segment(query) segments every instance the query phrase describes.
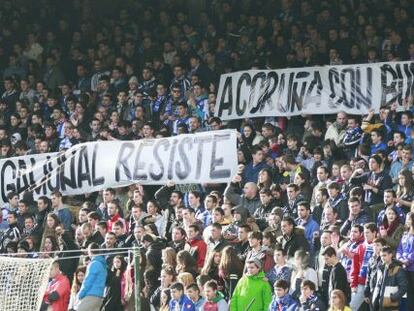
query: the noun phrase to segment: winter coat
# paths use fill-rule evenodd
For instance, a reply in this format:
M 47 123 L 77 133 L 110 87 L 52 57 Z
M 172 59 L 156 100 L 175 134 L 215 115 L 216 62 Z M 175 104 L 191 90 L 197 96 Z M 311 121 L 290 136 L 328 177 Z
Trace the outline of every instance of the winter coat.
M 250 311 L 260 311 L 267 310 L 270 303 L 272 299 L 272 293 L 271 288 L 268 282 L 264 280 L 265 275 L 263 271 L 261 271 L 256 275 L 252 276 L 248 275 L 243 276 L 239 281 L 233 294 L 230 305 L 230 311 L 245 311 L 250 304 Z
M 407 291 L 407 286 L 408 284 L 405 272 L 399 262 L 393 260 L 389 266 L 384 265 L 380 265 L 377 271 L 375 288 L 373 292 L 372 298 L 372 302 L 374 310 L 398 310 L 398 306 L 402 298 Z M 393 293 L 390 297 L 392 302 L 398 302 L 398 305 L 396 307 L 388 308 L 383 308 L 384 298 L 384 293 L 387 286 L 397 287 L 397 292 Z
M 256 223 L 257 223 L 261 231 L 263 231 L 268 226 L 267 221 L 267 219 L 274 207 L 274 206 L 273 202 L 271 202 L 266 206 L 262 204 L 254 213 L 254 218 L 256 219 Z
M 372 256 L 368 262 L 368 266 L 367 279 L 364 291 L 364 297 L 369 298 L 371 298 L 371 296 L 374 290 L 376 283 L 376 279 L 377 271 L 379 266 L 382 262 L 380 256 Z
M 156 271 L 160 271 L 161 270 L 162 262 L 162 249 L 165 248 L 163 244 L 164 243 L 162 243 L 158 241 L 153 241 L 155 242 L 151 243 L 147 250 L 145 254 L 147 261 Z
M 303 230 L 299 230 L 298 228 L 295 228 L 294 231 L 291 236 L 288 236 L 284 235 L 280 237 L 278 242 L 279 242 L 287 253 L 289 259 L 294 257 L 295 252 L 300 249 L 305 250 L 303 251 L 308 251 L 310 250 L 310 246 L 304 235 Z
M 285 265 L 279 268 L 274 267 L 266 273 L 266 277 L 273 288 L 273 286 L 275 282 L 282 279 L 288 282 L 290 282 L 291 278 L 292 270 L 288 265 Z
M 94 256 L 91 261 L 87 268 L 85 278 L 78 295 L 79 300 L 81 300 L 87 296 L 104 297 L 104 292 L 106 283 L 107 271 L 107 267 L 104 256 Z
M 393 248 L 394 250 L 397 249 L 398 246 L 401 240 L 402 236 L 404 232 L 404 225 L 400 223 L 396 229 L 394 231 L 391 236 L 389 236 L 383 237 L 389 246 Z
M 358 224 L 363 226 L 365 224 L 370 222 L 371 221 L 371 217 L 369 215 L 365 210 L 361 210 L 359 214 L 352 220 L 348 219 L 344 222 L 340 229 L 340 234 L 343 236 L 347 236 L 349 231 L 354 225 Z

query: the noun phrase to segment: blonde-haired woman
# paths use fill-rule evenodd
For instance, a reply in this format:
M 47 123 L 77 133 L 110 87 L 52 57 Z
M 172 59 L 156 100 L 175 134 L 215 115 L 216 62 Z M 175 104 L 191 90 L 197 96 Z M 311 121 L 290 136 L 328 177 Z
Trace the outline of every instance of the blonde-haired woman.
M 195 280 L 192 274 L 188 272 L 183 272 L 177 275 L 177 281 L 183 284 L 184 288 L 187 288 L 188 285 L 195 283 Z
M 332 291 L 330 295 L 330 307 L 328 311 L 352 311 L 350 307 L 346 306 L 346 300 L 345 295 L 342 290 L 336 289 Z

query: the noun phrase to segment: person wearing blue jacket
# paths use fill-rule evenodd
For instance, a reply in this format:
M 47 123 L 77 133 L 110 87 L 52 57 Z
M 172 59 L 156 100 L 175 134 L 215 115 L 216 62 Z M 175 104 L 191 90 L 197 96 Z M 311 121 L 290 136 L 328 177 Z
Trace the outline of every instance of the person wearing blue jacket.
M 85 278 L 78 294 L 78 300 L 79 302 L 77 308 L 78 311 L 99 311 L 103 302 L 104 297 L 104 293 L 107 275 L 107 267 L 106 262 L 104 256 L 100 255 L 99 245 L 95 243 L 91 243 L 88 248 L 88 254 L 92 259 L 87 268 Z
M 298 303 L 289 293 L 289 282 L 285 280 L 280 279 L 275 283 L 274 288 L 274 294 L 270 305 L 269 306 L 268 311 L 296 311 L 298 307 Z
M 196 311 L 195 305 L 194 304 L 189 297 L 184 294 L 184 287 L 182 283 L 177 282 L 173 284 L 172 284 L 170 288 L 171 294 L 171 300 L 169 304 L 169 310 L 176 311 Z

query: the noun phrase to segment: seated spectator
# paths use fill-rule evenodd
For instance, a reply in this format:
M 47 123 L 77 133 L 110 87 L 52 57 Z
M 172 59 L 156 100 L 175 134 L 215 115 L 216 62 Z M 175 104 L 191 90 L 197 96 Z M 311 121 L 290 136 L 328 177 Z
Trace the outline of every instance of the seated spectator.
M 253 182 L 248 182 L 243 186 L 244 192 L 242 195 L 238 194 L 237 192 L 239 188 L 239 184 L 243 178 L 239 175 L 236 175 L 231 182 L 227 187 L 224 193 L 225 198 L 229 200 L 233 205 L 240 205 L 247 209 L 252 216 L 259 207 L 261 203 L 258 197 L 258 190 L 257 185 Z

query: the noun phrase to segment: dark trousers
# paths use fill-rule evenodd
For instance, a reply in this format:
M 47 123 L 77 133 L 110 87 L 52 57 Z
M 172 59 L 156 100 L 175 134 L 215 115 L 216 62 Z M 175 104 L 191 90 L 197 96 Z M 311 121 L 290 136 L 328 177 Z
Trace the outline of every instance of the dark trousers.
M 414 311 L 414 272 L 410 271 L 406 271 L 408 283 L 407 292 L 407 310 L 410 311 Z

